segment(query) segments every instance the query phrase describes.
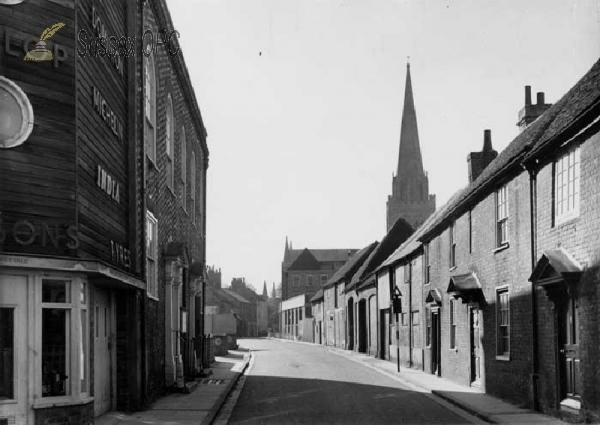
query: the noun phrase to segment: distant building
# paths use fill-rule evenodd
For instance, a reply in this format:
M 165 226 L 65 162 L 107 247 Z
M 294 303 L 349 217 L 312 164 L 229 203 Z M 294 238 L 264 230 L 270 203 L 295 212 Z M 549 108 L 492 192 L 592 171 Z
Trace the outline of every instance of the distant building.
M 389 231 L 396 221 L 402 216 L 413 228 L 419 227 L 436 209 L 435 195 L 429 195 L 429 185 L 427 173 L 424 171 L 420 147 L 410 71 L 410 65 L 407 63 L 407 70 L 404 105 L 402 118 L 399 156 L 397 172 L 392 181 L 392 194 L 388 196 L 387 207 L 387 230 Z

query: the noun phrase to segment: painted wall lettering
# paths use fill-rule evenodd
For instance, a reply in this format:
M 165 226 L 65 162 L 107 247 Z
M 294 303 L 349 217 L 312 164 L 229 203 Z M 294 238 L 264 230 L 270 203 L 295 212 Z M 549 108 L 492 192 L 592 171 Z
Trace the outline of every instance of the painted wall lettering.
M 107 124 L 111 130 L 118 138 L 120 142 L 123 142 L 124 137 L 123 134 L 124 134 L 123 125 L 114 112 L 108 105 L 106 101 L 97 88 L 93 86 L 93 104 L 96 111 L 102 118 Z
M 109 35 L 105 25 L 95 7 L 96 6 L 92 6 L 91 17 L 91 24 L 94 31 L 97 37 L 101 37 L 105 40 L 109 40 L 110 35 Z M 119 74 L 123 77 L 124 75 L 124 61 L 120 55 L 107 55 L 113 66 Z M 98 47 L 96 44 L 96 50 Z
M 115 178 L 108 173 L 99 165 L 97 167 L 97 186 L 99 187 L 115 201 L 120 204 L 120 185 Z
M 130 267 L 130 250 L 124 247 L 120 244 L 116 242 L 111 240 L 111 258 L 113 262 L 127 269 L 131 268 Z
M 2 221 L 2 217 L 0 215 L 0 243 L 9 242 L 15 242 L 22 246 L 26 246 L 35 245 L 43 247 L 47 247 L 76 249 L 79 247 L 78 230 L 76 225 L 71 225 L 67 226 L 58 224 L 53 224 L 43 221 L 19 220 L 13 223 L 7 223 Z

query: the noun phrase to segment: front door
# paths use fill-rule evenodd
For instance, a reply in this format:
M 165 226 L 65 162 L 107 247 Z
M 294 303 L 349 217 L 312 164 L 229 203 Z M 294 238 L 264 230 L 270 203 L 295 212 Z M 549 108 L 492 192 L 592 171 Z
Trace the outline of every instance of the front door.
M 390 331 L 389 326 L 390 326 L 389 319 L 389 310 L 380 310 L 380 321 L 381 325 L 380 330 L 380 341 L 381 345 L 380 350 L 380 359 L 389 359 L 389 333 Z
M 27 310 L 28 275 L 4 275 L 0 274 L 0 418 L 9 418 L 7 423 L 28 424 L 28 412 L 33 412 L 27 407 L 29 382 L 28 375 L 28 322 L 31 318 Z
M 435 311 L 432 311 L 431 315 L 432 331 L 432 355 L 431 359 L 432 361 L 432 365 L 431 369 L 432 373 L 436 375 L 441 376 L 441 340 L 440 317 L 439 310 Z
M 471 328 L 470 335 L 471 357 L 471 386 L 481 386 L 481 374 L 482 370 L 481 365 L 481 349 L 480 316 L 480 310 L 473 308 L 470 309 L 471 315 Z
M 95 293 L 95 333 L 94 356 L 94 415 L 97 417 L 109 411 L 113 408 L 112 403 L 113 394 L 112 393 L 113 357 L 112 343 L 113 333 L 113 311 L 110 294 L 108 290 L 98 288 Z
M 580 400 L 580 381 L 579 377 L 580 369 L 579 344 L 579 317 L 578 302 L 570 297 L 565 306 L 561 312 L 561 338 L 559 351 L 562 362 L 561 386 L 562 398 Z

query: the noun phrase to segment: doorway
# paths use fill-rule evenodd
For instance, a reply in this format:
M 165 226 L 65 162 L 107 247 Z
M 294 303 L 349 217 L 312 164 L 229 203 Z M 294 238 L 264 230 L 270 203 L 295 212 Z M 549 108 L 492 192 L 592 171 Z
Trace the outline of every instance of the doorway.
M 95 294 L 94 364 L 94 416 L 97 417 L 113 409 L 113 399 L 114 395 L 113 391 L 114 355 L 114 310 L 112 305 L 111 294 L 108 290 L 97 288 Z
M 471 306 L 470 311 L 470 320 L 471 324 L 470 335 L 471 359 L 471 386 L 481 387 L 481 377 L 482 369 L 481 365 L 482 361 L 481 336 L 480 327 L 480 310 Z
M 559 356 L 561 364 L 561 377 L 560 381 L 561 391 L 561 398 L 564 402 L 565 399 L 580 401 L 580 364 L 579 341 L 579 310 L 577 301 L 573 298 L 569 298 L 559 313 L 560 338 L 559 343 Z
M 440 314 L 439 309 L 432 310 L 431 314 L 432 334 L 432 338 L 431 345 L 432 343 L 431 362 L 431 373 L 436 375 L 441 376 L 441 335 L 440 318 Z
M 362 353 L 366 352 L 367 346 L 367 318 L 366 299 L 361 299 L 358 304 L 358 322 L 359 320 L 358 329 L 358 351 Z
M 348 300 L 347 309 L 347 313 L 348 311 L 347 318 L 348 340 L 348 350 L 354 350 L 354 332 L 355 334 L 354 325 L 354 301 L 352 297 Z
M 379 356 L 380 358 L 385 360 L 389 360 L 389 349 L 390 341 L 389 337 L 390 329 L 390 312 L 389 308 L 384 310 L 380 310 L 380 340 L 381 344 Z

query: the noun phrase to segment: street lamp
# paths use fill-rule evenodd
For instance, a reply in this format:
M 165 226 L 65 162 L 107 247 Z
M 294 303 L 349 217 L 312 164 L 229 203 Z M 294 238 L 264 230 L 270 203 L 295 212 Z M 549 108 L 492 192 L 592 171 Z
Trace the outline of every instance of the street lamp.
M 398 316 L 402 311 L 401 299 L 402 295 L 398 287 L 394 285 L 394 289 L 392 292 L 392 296 L 390 302 L 392 306 L 392 311 L 396 318 L 396 335 L 397 357 L 397 372 L 400 372 L 399 339 L 399 323 Z

